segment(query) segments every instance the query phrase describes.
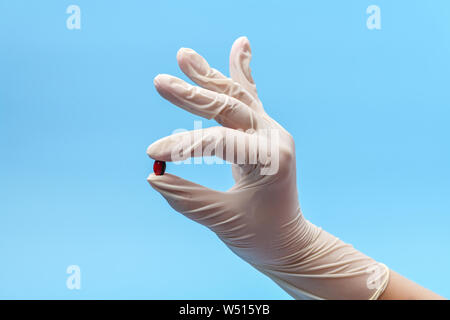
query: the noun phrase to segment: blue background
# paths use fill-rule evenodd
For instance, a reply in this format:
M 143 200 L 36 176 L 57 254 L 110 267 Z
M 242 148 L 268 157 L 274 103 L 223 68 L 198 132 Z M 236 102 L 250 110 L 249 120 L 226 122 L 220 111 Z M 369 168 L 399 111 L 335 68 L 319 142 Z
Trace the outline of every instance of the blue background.
M 450 297 L 450 168 L 450 87 L 450 3 L 446 1 L 213 1 L 48 1 L 0 0 L 0 298 L 83 299 L 99 298 L 284 299 L 290 296 L 229 251 L 210 231 L 173 211 L 162 197 L 149 186 L 146 179 L 153 167 L 145 152 L 148 145 L 178 128 L 193 129 L 193 121 L 201 119 L 171 105 L 157 94 L 151 79 L 160 72 L 183 77 L 175 58 L 179 47 L 191 47 L 203 55 L 212 66 L 228 74 L 228 54 L 234 40 L 244 34 L 250 39 L 253 53 L 252 69 L 261 99 L 268 113 L 289 130 L 296 140 L 299 192 L 303 212 L 308 219 L 402 274 L 444 296 Z M 169 163 L 167 171 L 223 191 L 233 184 L 228 165 L 177 166 Z M 66 9 L 71 3 L 81 6 L 81 30 L 66 29 Z M 66 289 L 66 268 L 73 263 L 81 267 L 81 290 Z M 366 8 L 373 3 L 381 7 L 382 30 L 368 30 Z M 204 121 L 204 127 L 214 122 Z

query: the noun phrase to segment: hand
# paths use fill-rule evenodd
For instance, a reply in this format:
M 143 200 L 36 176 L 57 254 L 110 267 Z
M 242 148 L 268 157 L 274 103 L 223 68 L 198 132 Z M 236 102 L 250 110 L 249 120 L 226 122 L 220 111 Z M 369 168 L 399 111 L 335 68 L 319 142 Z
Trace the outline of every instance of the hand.
M 158 176 L 151 174 L 147 179 L 154 189 L 160 192 L 175 210 L 212 230 L 232 251 L 272 279 L 295 298 L 356 298 L 367 299 L 379 295 L 387 281 L 387 269 L 368 257 L 304 219 L 299 206 L 296 183 L 296 168 L 294 140 L 288 132 L 266 114 L 260 101 L 250 71 L 251 50 L 247 38 L 241 36 L 233 45 L 230 56 L 230 79 L 211 67 L 203 58 L 191 49 L 180 49 L 177 55 L 179 66 L 189 78 L 201 87 L 193 86 L 178 78 L 168 75 L 158 75 L 154 81 L 156 89 L 165 99 L 190 112 L 208 119 L 214 119 L 223 126 L 176 134 L 157 141 L 148 148 L 147 153 L 153 159 L 166 161 L 183 160 L 189 157 L 214 155 L 233 163 L 232 170 L 236 184 L 226 192 L 216 191 L 169 174 Z M 373 272 L 370 268 L 380 270 L 375 279 L 383 282 L 376 288 L 371 288 L 367 280 Z M 343 278 L 352 278 L 354 286 L 342 283 Z
M 226 192 L 215 191 L 168 174 L 161 176 L 150 175 L 149 181 L 153 187 L 162 193 L 175 210 L 210 228 L 234 251 L 249 262 L 273 261 L 286 254 L 278 249 L 285 247 L 286 238 L 282 236 L 296 231 L 295 226 L 299 216 L 299 209 L 296 184 L 294 141 L 288 132 L 266 114 L 259 99 L 250 73 L 249 64 L 251 55 L 248 40 L 240 37 L 235 43 L 231 51 L 230 64 L 231 79 L 212 69 L 202 57 L 191 49 L 180 49 L 177 56 L 180 67 L 185 74 L 204 89 L 190 85 L 182 80 L 168 75 L 158 75 L 155 79 L 155 87 L 163 97 L 182 108 L 195 114 L 209 119 L 213 118 L 224 127 L 205 128 L 199 132 L 186 132 L 157 141 L 148 148 L 148 153 L 152 158 L 171 162 L 174 154 L 183 154 L 179 161 L 196 154 L 203 156 L 205 150 L 212 150 L 212 154 L 234 163 L 232 169 L 236 184 L 232 189 Z M 270 142 L 274 147 L 270 157 L 261 154 L 265 151 L 261 146 Z M 226 152 L 234 138 L 236 147 Z M 249 159 L 256 159 L 255 164 L 249 164 Z M 243 160 L 241 164 L 237 164 L 239 157 Z

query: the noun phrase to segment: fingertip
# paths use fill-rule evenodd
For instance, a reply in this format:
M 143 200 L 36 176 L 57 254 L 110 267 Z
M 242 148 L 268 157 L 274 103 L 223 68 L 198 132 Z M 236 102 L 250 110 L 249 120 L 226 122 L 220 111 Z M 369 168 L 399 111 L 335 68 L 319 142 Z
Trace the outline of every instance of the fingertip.
M 236 44 L 246 40 L 247 40 L 249 39 L 245 36 L 241 36 L 237 38 L 234 42 Z
M 167 190 L 180 187 L 183 185 L 185 180 L 181 179 L 181 178 L 174 175 L 167 173 L 162 174 L 164 175 L 157 175 L 154 173 L 150 173 L 147 178 L 147 182 L 154 188 L 158 190 Z
M 206 60 L 199 54 L 195 51 L 191 49 L 187 48 L 181 48 L 177 54 L 177 58 L 178 64 L 181 70 L 189 77 L 195 79 L 199 75 L 206 75 L 210 67 Z
M 183 81 L 171 75 L 165 74 L 158 74 L 154 80 L 154 84 L 157 91 L 162 97 L 176 104 L 173 100 L 174 93 L 182 94 L 184 91 L 186 86 Z
M 248 37 L 246 36 L 242 36 L 238 38 L 237 41 L 241 42 L 242 43 L 249 43 Z
M 177 53 L 177 61 L 179 66 L 183 72 L 188 67 L 189 63 L 188 53 L 189 51 L 185 48 L 180 48 Z
M 164 76 L 163 74 L 157 74 L 159 75 L 155 76 L 153 81 L 154 85 L 157 90 L 161 88 L 161 84 Z
M 151 175 L 150 173 L 146 179 L 147 181 L 150 185 L 150 186 L 154 187 L 153 180 L 156 175 L 153 173 L 151 173 Z
M 157 187 L 159 182 L 161 182 L 161 180 L 164 180 L 164 176 L 166 175 L 156 175 L 156 174 L 152 172 L 147 178 L 147 181 L 153 188 L 158 189 Z
M 153 176 L 157 176 L 153 173 L 150 173 L 147 178 L 146 180 L 150 183 L 152 180 Z
M 250 51 L 250 43 L 247 37 L 245 36 L 240 36 L 242 37 L 237 38 L 233 44 L 232 49 L 234 49 L 233 51 L 237 50 L 241 51 L 242 50 L 246 50 Z
M 177 53 L 176 57 L 178 62 L 179 62 L 183 59 L 184 53 L 186 49 L 187 48 L 182 48 L 184 47 L 180 48 L 177 52 Z
M 147 178 L 147 181 L 150 182 L 155 181 L 153 180 L 158 179 L 156 178 L 160 176 L 158 176 L 154 173 L 153 172 L 149 174 Z
M 156 142 L 152 143 L 149 147 L 148 145 L 146 152 L 149 157 L 155 160 L 156 160 L 155 147 Z
M 164 188 L 165 183 L 162 183 L 165 175 L 156 175 L 155 173 L 151 173 L 146 179 L 150 186 L 158 192 L 160 192 L 161 193 Z
M 241 43 L 242 47 L 242 50 L 245 52 L 247 52 L 251 54 L 251 48 L 250 43 L 247 37 L 243 37 L 243 39 Z
M 182 47 L 178 49 L 180 50 L 177 51 L 177 57 L 179 57 L 183 52 L 186 48 Z
M 154 79 L 154 84 L 160 86 L 168 82 L 173 81 L 177 78 L 173 76 L 168 74 L 158 74 Z
M 196 53 L 193 49 L 189 48 L 187 48 L 183 47 L 179 49 L 177 53 L 177 59 L 181 58 L 187 54 L 191 54 Z

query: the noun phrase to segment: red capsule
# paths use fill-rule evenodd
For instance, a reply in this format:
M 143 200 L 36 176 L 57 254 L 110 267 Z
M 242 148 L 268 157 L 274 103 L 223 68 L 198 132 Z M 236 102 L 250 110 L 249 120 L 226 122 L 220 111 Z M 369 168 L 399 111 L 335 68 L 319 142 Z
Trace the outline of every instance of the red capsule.
M 154 170 L 155 175 L 163 175 L 165 173 L 166 165 L 165 161 L 161 161 L 157 160 L 154 163 L 153 168 L 153 172 Z

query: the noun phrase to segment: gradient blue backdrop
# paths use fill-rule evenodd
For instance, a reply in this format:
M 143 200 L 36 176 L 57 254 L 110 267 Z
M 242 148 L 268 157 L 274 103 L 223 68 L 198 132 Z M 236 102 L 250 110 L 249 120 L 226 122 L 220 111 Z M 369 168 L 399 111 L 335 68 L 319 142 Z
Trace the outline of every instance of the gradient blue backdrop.
M 144 151 L 150 143 L 178 128 L 192 129 L 196 117 L 172 105 L 157 95 L 151 80 L 159 73 L 170 73 L 186 79 L 178 69 L 175 57 L 179 47 L 191 47 L 206 57 L 211 65 L 228 75 L 228 54 L 234 39 L 245 34 L 252 43 L 253 56 L 252 67 L 261 99 L 269 113 L 292 133 L 296 141 L 299 191 L 302 208 L 308 219 L 397 271 L 444 296 L 450 297 L 450 168 L 450 87 L 450 3 L 446 1 L 209 1 L 48 1 L 0 0 L 0 298 L 84 299 L 99 298 L 285 299 L 290 297 L 269 280 L 230 252 L 210 231 L 178 214 L 145 181 L 153 166 Z M 228 166 L 171 166 L 168 171 L 223 191 L 233 184 Z M 382 29 L 373 31 L 366 29 L 366 8 L 373 3 L 381 7 Z M 81 291 L 66 289 L 66 267 L 75 263 L 81 267 Z M 66 8 L 72 3 L 81 7 L 81 30 L 66 29 Z M 204 120 L 205 127 L 214 124 Z

